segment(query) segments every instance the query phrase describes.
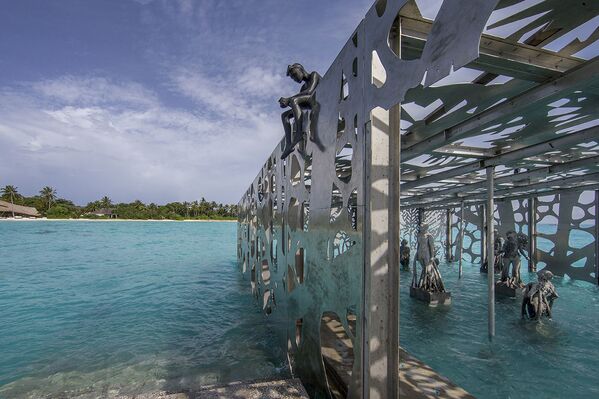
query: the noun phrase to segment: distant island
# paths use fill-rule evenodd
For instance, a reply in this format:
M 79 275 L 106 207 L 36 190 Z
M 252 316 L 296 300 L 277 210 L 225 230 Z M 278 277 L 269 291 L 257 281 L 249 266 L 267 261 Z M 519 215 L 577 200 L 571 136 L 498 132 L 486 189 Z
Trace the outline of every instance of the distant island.
M 144 220 L 233 220 L 237 218 L 237 206 L 207 201 L 203 198 L 189 202 L 175 202 L 159 205 L 154 203 L 146 204 L 139 200 L 129 203 L 115 203 L 107 196 L 83 206 L 76 205 L 70 200 L 58 197 L 57 192 L 54 188 L 47 186 L 41 189 L 38 195 L 29 197 L 21 195 L 16 186 L 8 185 L 0 189 L 0 218 L 31 218 L 44 217 L 50 219 L 121 219 Z

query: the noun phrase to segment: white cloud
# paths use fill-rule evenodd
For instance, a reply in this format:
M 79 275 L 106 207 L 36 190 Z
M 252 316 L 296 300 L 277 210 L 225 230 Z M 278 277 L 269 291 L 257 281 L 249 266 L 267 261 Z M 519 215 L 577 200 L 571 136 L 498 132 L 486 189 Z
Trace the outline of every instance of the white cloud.
M 89 201 L 106 194 L 118 201 L 130 201 L 136 198 L 157 202 L 194 199 L 202 196 L 224 202 L 236 202 L 281 135 L 277 118 L 267 117 L 262 111 L 235 97 L 231 86 L 211 82 L 197 73 L 177 77 L 177 89 L 214 111 L 195 114 L 187 110 L 168 107 L 159 102 L 155 94 L 139 85 L 128 82 L 118 84 L 98 78 L 89 79 L 63 78 L 31 84 L 19 94 L 8 90 L 0 91 L 0 155 L 5 161 L 0 164 L 0 184 L 29 182 L 40 186 L 48 184 L 55 186 L 62 196 Z M 98 88 L 97 97 L 91 95 L 90 87 Z M 114 102 L 121 100 L 121 106 L 113 107 Z
M 48 98 L 68 103 L 89 104 L 124 104 L 145 106 L 152 105 L 157 103 L 157 97 L 153 92 L 134 82 L 116 83 L 104 78 L 95 77 L 93 78 L 81 78 L 70 76 L 66 76 L 58 79 L 41 81 L 33 84 L 33 89 Z

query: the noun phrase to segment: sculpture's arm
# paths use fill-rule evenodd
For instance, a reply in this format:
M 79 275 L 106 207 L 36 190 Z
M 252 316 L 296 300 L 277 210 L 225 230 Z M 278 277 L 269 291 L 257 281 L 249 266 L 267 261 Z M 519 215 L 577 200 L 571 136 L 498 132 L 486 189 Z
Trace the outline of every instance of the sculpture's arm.
M 523 256 L 529 261 L 530 261 L 530 258 L 529 257 L 522 248 L 518 248 L 518 252 Z

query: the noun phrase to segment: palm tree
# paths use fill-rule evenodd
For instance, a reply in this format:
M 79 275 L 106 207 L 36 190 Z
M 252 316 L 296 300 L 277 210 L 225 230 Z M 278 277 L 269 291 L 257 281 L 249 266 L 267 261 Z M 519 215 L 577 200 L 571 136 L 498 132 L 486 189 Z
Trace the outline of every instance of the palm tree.
M 3 197 L 8 199 L 9 197 L 10 199 L 11 203 L 14 207 L 14 199 L 19 197 L 19 195 L 17 191 L 17 187 L 15 187 L 11 185 L 8 185 L 1 189 L 2 195 Z M 12 216 L 14 219 L 14 208 L 13 206 L 12 212 Z
M 40 190 L 41 199 L 42 198 L 47 204 L 47 210 L 49 210 L 51 206 L 52 202 L 56 201 L 56 190 L 51 187 L 47 186 Z
M 104 196 L 100 201 L 100 203 L 101 207 L 107 209 L 111 207 L 112 207 L 112 203 L 111 199 L 107 196 Z

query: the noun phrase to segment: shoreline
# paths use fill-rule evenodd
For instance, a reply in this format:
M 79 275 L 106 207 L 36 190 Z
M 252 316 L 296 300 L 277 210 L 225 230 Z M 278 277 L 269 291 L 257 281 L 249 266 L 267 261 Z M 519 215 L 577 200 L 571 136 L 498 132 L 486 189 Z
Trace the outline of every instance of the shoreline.
M 25 218 L 14 219 L 12 218 L 0 218 L 0 222 L 43 222 L 47 221 L 51 222 L 56 221 L 81 222 L 205 222 L 212 223 L 217 222 L 236 223 L 238 220 L 216 219 L 186 219 L 182 220 L 162 219 L 93 219 L 89 218 L 67 219 L 59 219 L 37 218 L 31 218 L 33 219 Z

